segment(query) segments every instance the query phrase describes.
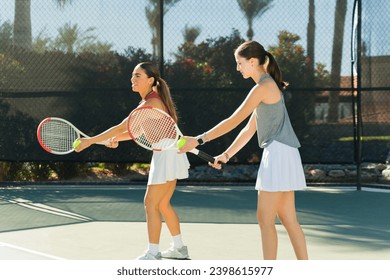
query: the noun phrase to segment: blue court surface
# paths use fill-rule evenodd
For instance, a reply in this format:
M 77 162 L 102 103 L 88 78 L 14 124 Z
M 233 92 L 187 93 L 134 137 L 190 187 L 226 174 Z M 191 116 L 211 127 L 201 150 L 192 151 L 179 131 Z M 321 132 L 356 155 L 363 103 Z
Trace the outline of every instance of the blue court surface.
M 24 185 L 22 186 L 8 186 L 0 188 L 0 260 L 41 260 L 56 259 L 79 260 L 133 260 L 145 251 L 147 244 L 146 226 L 143 205 L 145 185 Z M 295 194 L 298 217 L 306 236 L 310 260 L 390 260 L 390 192 L 382 189 L 367 188 L 357 191 L 355 187 L 326 187 L 314 186 Z M 192 260 L 253 260 L 262 259 L 260 233 L 256 218 L 257 192 L 249 185 L 202 185 L 180 184 L 175 192 L 172 203 L 180 217 L 182 225 L 182 234 Z M 287 260 L 295 259 L 287 234 L 281 225 L 277 224 L 279 240 L 278 259 Z M 171 241 L 167 228 L 163 225 L 160 247 L 161 251 L 170 246 Z

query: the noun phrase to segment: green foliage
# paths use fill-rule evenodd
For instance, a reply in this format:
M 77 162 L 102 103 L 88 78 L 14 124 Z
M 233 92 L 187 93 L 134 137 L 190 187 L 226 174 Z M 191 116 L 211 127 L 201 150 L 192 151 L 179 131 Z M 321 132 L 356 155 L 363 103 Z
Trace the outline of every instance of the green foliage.
M 148 61 L 157 62 L 153 60 L 153 58 L 152 54 L 148 54 L 145 49 L 141 48 L 135 48 L 130 46 L 124 51 L 124 55 L 129 61 L 135 63 L 133 64 L 137 64 L 141 62 Z
M 83 170 L 85 166 L 83 163 L 73 162 L 55 162 L 51 167 L 53 171 L 57 174 L 59 180 L 68 180 L 73 178 L 80 174 Z
M 48 162 L 0 162 L 0 180 L 7 181 L 32 181 L 63 180 L 67 180 L 71 179 L 75 177 L 85 170 L 86 168 L 84 163 L 66 162 L 54 162 L 56 163 Z
M 244 84 L 241 77 L 236 72 L 236 63 L 234 57 L 234 49 L 244 41 L 237 30 L 233 30 L 232 35 L 225 37 L 221 37 L 214 39 L 208 39 L 198 44 L 190 43 L 186 42 L 179 46 L 178 51 L 175 55 L 176 59 L 168 68 L 166 72 L 167 77 L 170 81 L 171 86 L 180 87 L 187 87 L 191 84 L 197 87 L 220 87 L 224 88 L 233 86 L 238 88 Z
M 308 75 L 309 63 L 311 58 L 306 55 L 303 47 L 297 42 L 300 40 L 300 36 L 289 32 L 289 31 L 284 30 L 279 32 L 278 39 L 278 45 L 274 46 L 270 46 L 269 51 L 276 59 L 283 75 L 283 79 L 290 83 L 292 87 L 300 88 L 305 87 L 308 83 L 307 79 Z M 329 79 L 329 72 L 325 69 L 326 65 L 324 64 L 317 63 L 314 75 L 317 83 L 315 84 L 325 86 Z
M 13 78 L 21 73 L 25 70 L 22 64 L 17 60 L 4 54 L 0 53 L 0 67 L 1 71 L 0 80 L 0 87 L 6 86 L 5 85 L 9 79 Z
M 131 66 L 126 58 L 116 53 L 99 53 L 99 54 L 88 52 L 83 52 L 77 56 L 76 60 L 77 64 L 73 68 L 81 79 L 80 82 L 80 86 L 86 88 L 114 88 L 129 87 L 129 70 Z
M 52 49 L 53 40 L 48 36 L 45 34 L 45 30 L 42 30 L 33 40 L 32 47 L 33 51 L 39 53 L 43 53 Z
M 322 63 L 316 63 L 316 69 L 314 70 L 315 84 L 318 87 L 324 87 L 329 86 L 330 82 L 330 72 L 326 69 L 326 65 Z
M 48 165 L 50 164 L 44 163 L 45 164 L 40 163 L 18 162 L 0 162 L 0 180 L 7 181 L 34 181 L 47 180 L 49 177 L 49 170 Z
M 287 31 L 280 31 L 278 38 L 278 46 L 272 46 L 269 48 L 269 52 L 274 55 L 283 74 L 283 79 L 287 81 L 296 87 L 299 87 L 305 82 L 303 81 L 307 63 L 306 57 L 304 53 L 303 47 L 296 42 L 300 40 L 300 38 L 298 35 L 290 33 Z
M 11 45 L 12 47 L 13 26 L 8 20 L 0 25 L 0 52 L 4 52 L 10 49 Z

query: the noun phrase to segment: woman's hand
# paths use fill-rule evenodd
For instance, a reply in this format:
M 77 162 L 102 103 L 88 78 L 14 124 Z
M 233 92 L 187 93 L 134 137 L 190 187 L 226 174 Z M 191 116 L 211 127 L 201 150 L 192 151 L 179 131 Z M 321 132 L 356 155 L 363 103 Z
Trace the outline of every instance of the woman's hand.
M 75 152 L 80 152 L 89 147 L 94 143 L 90 140 L 92 139 L 86 138 L 79 138 L 74 142 L 78 141 L 81 143 L 75 147 Z
M 112 137 L 114 138 L 109 139 L 109 141 L 105 146 L 109 148 L 117 148 L 119 145 L 119 141 L 115 138 L 117 137 Z
M 178 149 L 179 151 L 179 153 L 185 153 L 190 151 L 198 146 L 199 144 L 196 138 L 195 137 L 185 136 L 184 136 L 180 138 L 182 139 L 183 138 L 186 140 L 184 145 Z
M 225 163 L 226 164 L 229 160 L 227 156 L 226 157 L 226 153 L 221 153 L 223 154 L 218 155 L 215 159 L 213 163 L 209 163 L 209 167 L 210 166 L 216 169 L 220 170 L 222 167 L 221 163 Z

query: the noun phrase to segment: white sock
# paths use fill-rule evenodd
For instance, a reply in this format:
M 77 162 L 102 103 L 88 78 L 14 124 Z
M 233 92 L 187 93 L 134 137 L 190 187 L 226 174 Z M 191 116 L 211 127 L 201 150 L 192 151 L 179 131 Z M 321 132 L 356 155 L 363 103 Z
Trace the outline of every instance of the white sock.
M 159 252 L 159 244 L 157 244 L 149 243 L 148 246 L 148 253 L 149 251 L 152 255 L 156 256 Z
M 179 249 L 183 247 L 184 245 L 181 234 L 179 234 L 177 235 L 172 237 L 173 241 L 173 244 L 174 248 Z

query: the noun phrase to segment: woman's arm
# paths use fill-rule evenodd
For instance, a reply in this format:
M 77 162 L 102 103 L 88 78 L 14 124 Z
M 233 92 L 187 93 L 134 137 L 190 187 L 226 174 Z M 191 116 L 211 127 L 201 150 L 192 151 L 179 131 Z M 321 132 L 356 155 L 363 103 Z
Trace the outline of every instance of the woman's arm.
M 119 142 L 124 141 L 132 140 L 132 139 L 127 131 L 125 132 L 123 132 L 123 133 L 113 137 L 113 138 L 110 139 L 109 144 L 106 145 L 106 147 L 111 148 L 117 148 L 119 146 Z
M 76 147 L 75 151 L 77 152 L 81 152 L 81 151 L 98 142 L 102 142 L 106 140 L 120 135 L 126 132 L 127 132 L 127 118 L 120 123 L 95 136 L 91 137 L 83 138 L 79 138 L 80 144 Z
M 221 154 L 215 158 L 215 162 L 211 165 L 219 170 L 222 166 L 217 162 L 222 162 L 226 163 L 248 143 L 251 138 L 252 138 L 256 131 L 256 118 L 255 113 L 252 113 L 252 114 L 248 122 L 244 128 L 242 129 L 228 149 L 227 149 Z
M 256 118 L 255 113 L 252 113 L 251 117 L 246 125 L 240 132 L 236 138 L 233 142 L 225 152 L 228 156 L 230 158 L 231 158 L 243 148 L 249 141 L 252 138 L 256 131 Z
M 249 93 L 245 100 L 243 102 L 235 111 L 232 115 L 215 126 L 202 135 L 202 140 L 205 142 L 213 140 L 229 132 L 235 128 L 250 115 L 264 98 L 264 91 L 257 84 Z M 185 136 L 186 144 L 179 149 L 180 152 L 187 152 L 199 145 L 196 137 Z
M 126 129 L 126 132 L 124 132 L 118 135 L 113 138 L 113 141 L 119 142 L 124 141 L 132 140 L 132 139 L 128 131 Z

